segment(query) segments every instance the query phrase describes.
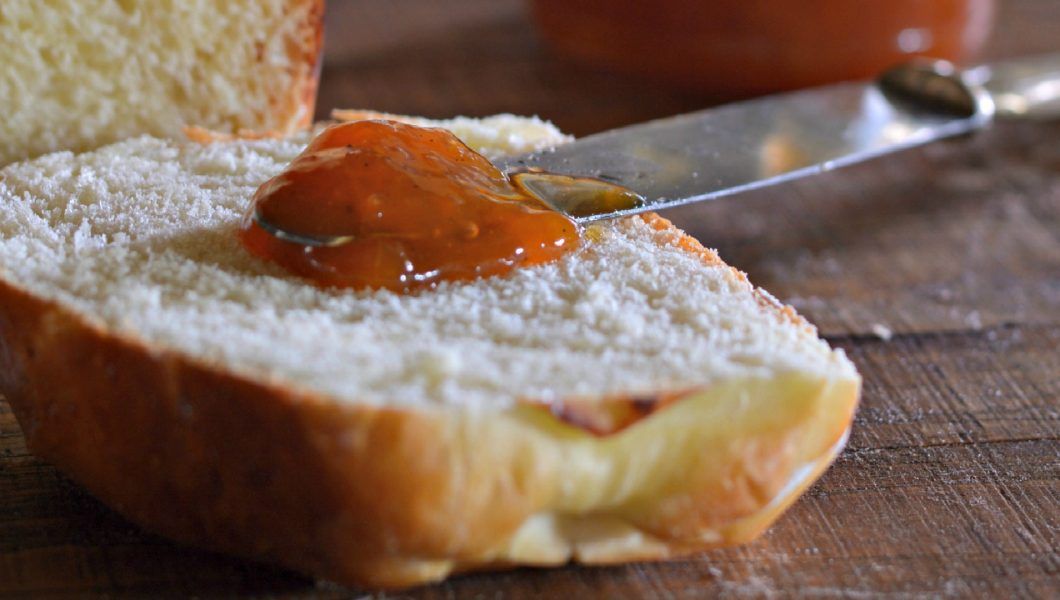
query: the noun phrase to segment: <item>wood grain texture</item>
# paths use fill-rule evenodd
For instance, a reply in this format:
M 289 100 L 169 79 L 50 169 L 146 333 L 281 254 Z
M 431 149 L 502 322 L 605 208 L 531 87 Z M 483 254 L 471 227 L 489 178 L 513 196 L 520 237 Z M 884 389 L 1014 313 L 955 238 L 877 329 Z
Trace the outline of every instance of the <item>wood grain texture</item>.
M 412 598 L 771 597 L 1058 597 L 1060 585 L 1060 124 L 1005 124 L 984 135 L 944 143 L 734 200 L 673 211 L 668 216 L 820 326 L 827 339 L 847 351 L 865 377 L 864 399 L 847 449 L 824 477 L 761 539 L 747 546 L 709 552 L 681 561 L 594 569 L 576 567 L 471 575 L 399 595 Z M 516 0 L 465 0 L 461 2 L 332 0 L 319 114 L 335 107 L 360 107 L 433 116 L 511 112 L 541 115 L 578 134 L 701 107 L 711 101 L 565 63 L 539 47 Z M 137 530 L 30 453 L 8 408 L 0 400 L 0 597 L 106 595 L 250 596 L 339 598 L 361 595 L 279 570 L 182 547 Z M 1001 3 L 1000 24 L 989 51 L 991 57 L 1060 49 L 1054 30 L 1060 14 L 1056 0 L 1011 0 Z
M 676 209 L 669 214 L 675 224 L 719 250 L 720 256 L 749 273 L 751 279 L 798 309 L 827 335 L 869 333 L 878 325 L 901 333 L 976 330 L 1005 324 L 1060 323 L 1060 124 L 1008 124 L 974 137 L 940 143 L 774 189 L 745 194 L 737 201 Z

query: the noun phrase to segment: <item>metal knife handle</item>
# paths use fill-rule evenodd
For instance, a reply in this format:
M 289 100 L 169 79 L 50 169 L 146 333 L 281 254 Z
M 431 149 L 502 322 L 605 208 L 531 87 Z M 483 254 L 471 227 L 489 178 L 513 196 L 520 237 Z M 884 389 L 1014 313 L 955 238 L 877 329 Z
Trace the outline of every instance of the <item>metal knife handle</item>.
M 966 78 L 973 84 L 978 83 L 989 93 L 995 105 L 995 113 L 998 117 L 1015 118 L 1046 119 L 1060 118 L 1060 53 L 1053 53 L 986 65 L 967 71 Z
M 1060 53 L 1034 56 L 961 70 L 945 60 L 918 60 L 898 66 L 884 73 L 878 81 L 881 90 L 893 100 L 921 111 L 965 117 L 975 116 L 988 120 L 994 117 L 1007 118 L 1048 119 L 1060 117 Z

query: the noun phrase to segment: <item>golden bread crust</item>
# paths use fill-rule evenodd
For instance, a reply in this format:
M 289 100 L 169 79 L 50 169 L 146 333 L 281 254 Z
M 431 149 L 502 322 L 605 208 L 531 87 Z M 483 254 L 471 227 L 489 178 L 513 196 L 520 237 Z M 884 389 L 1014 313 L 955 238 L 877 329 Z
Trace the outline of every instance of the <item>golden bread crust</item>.
M 234 133 L 221 132 L 197 126 L 188 125 L 182 128 L 183 133 L 189 141 L 204 145 L 241 140 L 280 139 L 288 136 L 289 132 L 273 130 L 264 131 L 240 130 Z
M 281 97 L 275 99 L 276 107 L 274 114 L 289 115 L 287 122 L 280 124 L 279 130 L 285 133 L 292 133 L 309 127 L 313 122 L 323 55 L 323 44 L 325 0 L 290 0 L 290 13 L 301 17 L 297 20 L 296 32 L 290 43 L 289 54 L 292 59 L 292 85 L 287 98 Z
M 794 381 L 774 389 L 772 382 L 735 382 L 733 390 L 702 390 L 703 401 L 693 392 L 612 436 L 597 437 L 567 426 L 539 408 L 525 406 L 499 413 L 474 413 L 450 409 L 411 410 L 338 403 L 323 397 L 220 371 L 181 354 L 152 347 L 101 328 L 55 304 L 0 281 L 0 390 L 11 404 L 33 452 L 54 463 L 106 503 L 145 528 L 188 543 L 282 565 L 342 583 L 380 587 L 402 587 L 441 579 L 452 572 L 520 564 L 605 563 L 663 558 L 750 539 L 759 534 L 826 467 L 842 445 L 857 401 L 859 381 Z M 721 264 L 717 256 L 655 215 L 644 218 L 710 264 Z M 774 410 L 739 413 L 737 396 L 755 396 L 757 390 L 790 399 Z

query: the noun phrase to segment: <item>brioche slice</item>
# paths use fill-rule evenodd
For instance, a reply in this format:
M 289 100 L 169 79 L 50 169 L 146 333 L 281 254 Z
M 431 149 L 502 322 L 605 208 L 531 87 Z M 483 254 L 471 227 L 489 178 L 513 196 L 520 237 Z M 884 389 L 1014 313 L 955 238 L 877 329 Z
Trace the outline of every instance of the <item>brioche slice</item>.
M 59 149 L 83 150 L 141 133 L 177 137 L 186 123 L 232 132 L 242 129 L 287 133 L 309 125 L 314 107 L 322 29 L 323 0 L 163 0 L 141 1 L 99 0 L 5 0 L 0 3 L 0 105 L 0 165 Z
M 256 186 L 282 169 L 304 146 L 305 137 L 196 144 L 140 137 L 84 154 L 59 153 L 0 169 L 0 383 L 33 449 L 129 518 L 147 528 L 186 542 L 276 563 L 339 582 L 392 588 L 438 580 L 455 571 L 515 565 L 549 565 L 658 559 L 753 539 L 829 465 L 845 439 L 861 386 L 859 376 L 841 351 L 832 351 L 803 319 L 753 286 L 712 252 L 655 215 L 593 225 L 581 249 L 557 262 L 412 295 L 319 289 L 251 256 L 239 245 L 234 232 Z M 548 124 L 503 115 L 487 121 L 456 120 L 444 122 L 487 154 L 515 153 L 567 139 Z

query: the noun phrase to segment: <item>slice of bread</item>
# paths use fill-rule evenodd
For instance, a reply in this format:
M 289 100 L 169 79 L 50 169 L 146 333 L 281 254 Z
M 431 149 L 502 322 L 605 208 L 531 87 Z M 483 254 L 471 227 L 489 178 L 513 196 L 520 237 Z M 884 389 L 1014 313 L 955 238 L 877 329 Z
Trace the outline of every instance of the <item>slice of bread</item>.
M 322 29 L 323 0 L 53 0 L 5 0 L 0 3 L 0 153 L 0 165 L 59 149 L 85 150 L 141 133 L 178 137 L 185 123 L 231 132 L 242 129 L 288 133 L 310 124 L 314 107 Z
M 0 169 L 0 383 L 33 449 L 138 524 L 182 541 L 277 563 L 344 583 L 399 587 L 443 578 L 454 571 L 514 565 L 548 565 L 656 559 L 753 539 L 827 467 L 845 440 L 859 392 L 860 377 L 841 351 L 832 351 L 806 322 L 659 216 L 636 217 L 592 226 L 581 249 L 558 262 L 408 296 L 316 288 L 248 255 L 234 234 L 256 186 L 282 169 L 307 141 L 302 138 L 185 143 L 140 137 L 84 154 L 59 153 Z M 520 152 L 567 139 L 548 124 L 503 115 L 486 121 L 454 120 L 443 123 L 487 153 Z

